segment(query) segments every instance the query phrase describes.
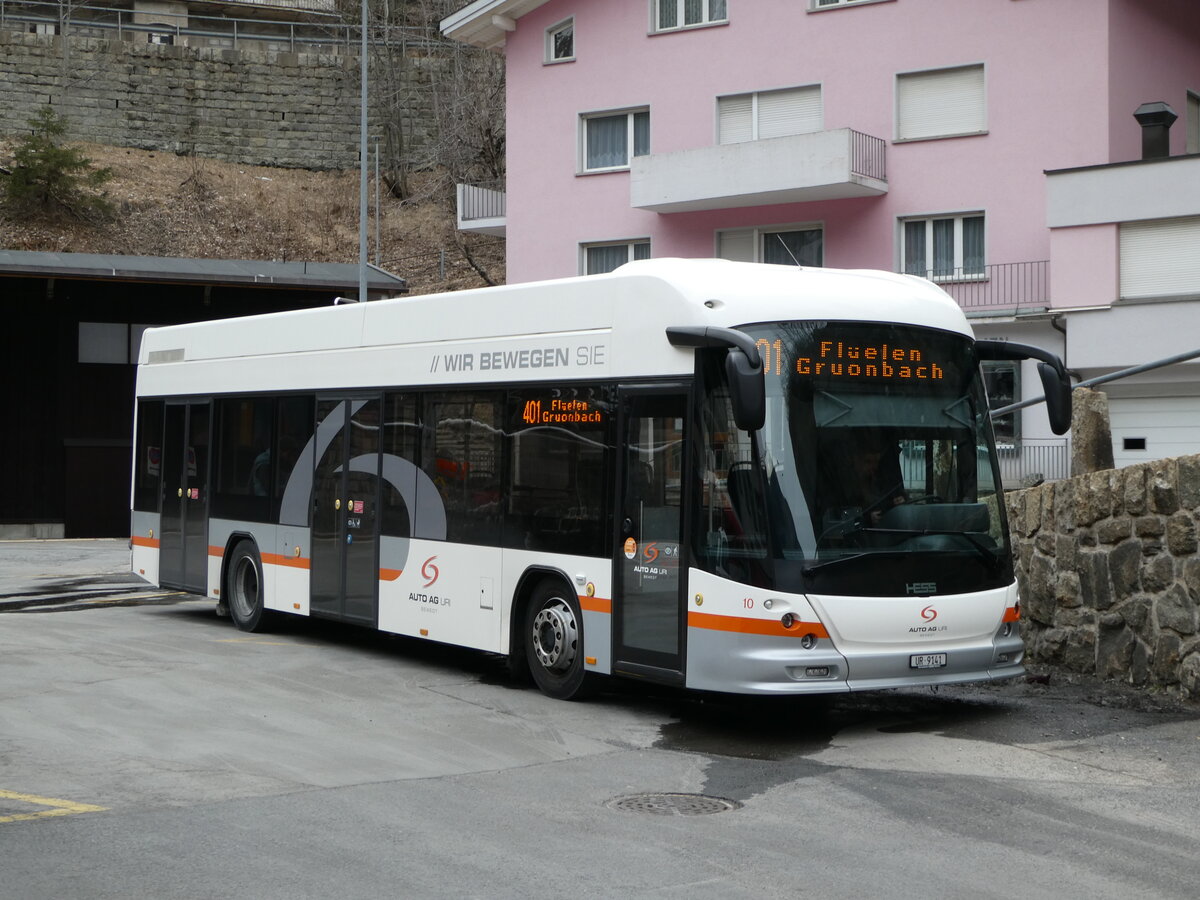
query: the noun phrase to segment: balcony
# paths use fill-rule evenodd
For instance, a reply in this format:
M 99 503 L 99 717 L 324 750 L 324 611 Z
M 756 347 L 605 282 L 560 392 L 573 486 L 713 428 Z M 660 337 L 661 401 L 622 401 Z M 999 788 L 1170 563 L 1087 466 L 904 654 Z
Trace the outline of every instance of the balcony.
M 1046 309 L 1050 306 L 1049 287 L 1049 261 L 1035 261 L 988 265 L 979 270 L 945 269 L 926 272 L 909 272 L 929 279 L 951 295 L 967 313 L 991 314 L 1007 314 Z
M 1047 171 L 1047 221 L 1050 229 L 1188 217 L 1200 214 L 1200 154 L 1186 155 L 1069 169 Z
M 475 185 L 457 184 L 457 227 L 459 231 L 466 231 L 502 237 L 506 236 L 506 196 L 503 183 L 498 181 Z
M 878 196 L 886 193 L 885 141 L 847 128 L 635 157 L 632 162 L 630 185 L 632 207 L 662 213 L 672 213 Z

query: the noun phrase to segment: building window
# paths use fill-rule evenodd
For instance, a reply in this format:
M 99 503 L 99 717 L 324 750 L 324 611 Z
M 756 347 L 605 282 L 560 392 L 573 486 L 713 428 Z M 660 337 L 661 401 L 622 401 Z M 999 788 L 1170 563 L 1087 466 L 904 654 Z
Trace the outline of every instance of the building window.
M 990 409 L 996 409 L 1011 405 L 1020 399 L 1020 364 L 1012 361 L 983 361 L 982 368 Z M 997 445 L 1001 447 L 1016 447 L 1020 437 L 1020 419 L 1019 410 L 1014 410 L 991 419 Z
M 1200 297 L 1200 216 L 1152 221 L 1123 223 L 1119 227 L 1120 297 L 1124 299 L 1167 297 Z
M 582 116 L 583 138 L 583 171 L 588 172 L 628 169 L 632 157 L 649 154 L 649 132 L 650 126 L 648 109 L 618 113 Z
M 762 263 L 819 267 L 823 265 L 823 229 L 818 225 L 809 225 L 724 231 L 718 233 L 718 257 L 729 260 Z
M 667 31 L 690 27 L 727 22 L 727 0 L 653 0 L 655 31 Z
M 147 40 L 149 44 L 156 45 L 173 45 L 175 41 L 174 27 L 163 23 L 154 23 L 150 27 L 164 30 L 148 32 Z
M 817 85 L 781 90 L 735 95 L 718 98 L 718 138 L 721 145 L 819 131 L 823 126 L 823 112 L 821 88 Z
M 610 272 L 630 261 L 650 259 L 650 241 L 645 239 L 616 243 L 592 244 L 583 246 L 583 274 L 588 275 L 601 274 Z
M 1187 125 L 1186 152 L 1190 154 L 1195 153 L 1200 153 L 1200 94 L 1189 91 L 1187 95 Z
M 915 140 L 979 134 L 986 132 L 986 114 L 984 68 L 981 64 L 956 68 L 897 75 L 897 107 L 896 140 Z
M 979 214 L 931 218 L 909 219 L 902 222 L 902 241 L 903 269 L 905 273 L 937 280 L 949 281 L 981 278 L 985 276 L 984 249 L 984 216 Z
M 574 38 L 574 20 L 571 18 L 546 30 L 545 37 L 545 63 L 553 63 L 571 61 L 575 59 Z

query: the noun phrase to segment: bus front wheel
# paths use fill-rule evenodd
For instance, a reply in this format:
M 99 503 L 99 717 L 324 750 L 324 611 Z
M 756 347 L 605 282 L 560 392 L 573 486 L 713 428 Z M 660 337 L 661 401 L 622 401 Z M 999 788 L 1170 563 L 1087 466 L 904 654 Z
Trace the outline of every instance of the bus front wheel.
M 265 609 L 261 563 L 254 542 L 243 539 L 235 545 L 230 555 L 226 574 L 225 599 L 233 622 L 241 631 L 254 632 L 264 630 L 269 616 Z
M 555 699 L 582 698 L 592 681 L 584 667 L 582 619 L 577 598 L 573 593 L 562 590 L 561 584 L 555 580 L 546 580 L 536 587 L 525 610 L 523 637 L 528 665 L 536 684 L 543 693 Z

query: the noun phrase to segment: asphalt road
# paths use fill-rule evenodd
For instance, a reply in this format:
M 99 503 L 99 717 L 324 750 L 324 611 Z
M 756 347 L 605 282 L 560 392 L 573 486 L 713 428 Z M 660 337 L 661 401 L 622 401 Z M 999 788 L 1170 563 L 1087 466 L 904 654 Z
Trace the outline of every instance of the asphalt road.
M 495 657 L 298 620 L 269 635 L 244 635 L 214 615 L 210 602 L 136 586 L 121 570 L 124 543 L 0 544 L 0 898 L 665 897 L 856 897 L 1193 898 L 1200 882 L 1200 707 L 1049 673 L 1048 681 L 776 703 L 691 695 L 621 682 L 587 703 L 560 703 L 507 680 Z

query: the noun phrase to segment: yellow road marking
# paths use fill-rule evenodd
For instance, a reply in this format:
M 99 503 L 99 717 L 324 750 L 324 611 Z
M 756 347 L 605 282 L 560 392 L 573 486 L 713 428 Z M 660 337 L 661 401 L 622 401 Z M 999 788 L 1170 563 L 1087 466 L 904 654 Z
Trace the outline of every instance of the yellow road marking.
M 5 816 L 0 816 L 0 823 L 12 822 L 71 815 L 92 812 L 107 811 L 105 807 L 64 800 L 0 790 L 0 799 L 11 800 L 36 806 L 49 807 L 48 809 L 33 813 L 16 814 Z

